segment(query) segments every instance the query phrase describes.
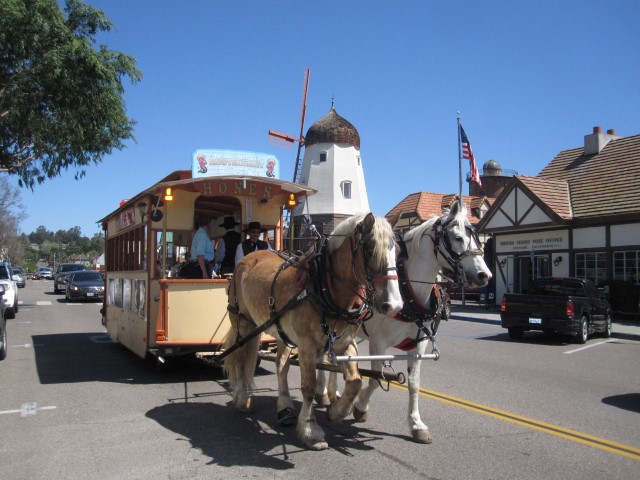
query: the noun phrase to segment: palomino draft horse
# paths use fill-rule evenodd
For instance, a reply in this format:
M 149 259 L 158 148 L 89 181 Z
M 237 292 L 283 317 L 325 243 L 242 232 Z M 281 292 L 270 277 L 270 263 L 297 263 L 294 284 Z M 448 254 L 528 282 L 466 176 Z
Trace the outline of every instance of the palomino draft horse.
M 405 234 L 401 246 L 405 247 L 398 258 L 398 272 L 404 305 L 402 311 L 392 320 L 376 313 L 366 323 L 359 336 L 369 340 L 369 355 L 382 355 L 390 347 L 400 348 L 410 354 L 424 354 L 430 339 L 433 344 L 443 305 L 434 288 L 441 269 L 465 286 L 482 287 L 488 283 L 492 276 L 484 261 L 478 238 L 466 218 L 466 209 L 456 201 L 449 212 L 438 218 L 434 218 Z M 419 443 L 431 443 L 432 439 L 427 426 L 422 422 L 418 406 L 421 359 L 409 359 L 408 364 L 408 382 L 409 398 L 408 421 L 413 440 Z M 371 397 L 379 385 L 378 380 L 370 379 L 366 388 L 361 390 L 354 405 L 354 417 L 359 421 L 366 421 Z M 318 377 L 318 403 L 326 403 L 325 375 L 321 372 Z M 336 395 L 336 375 L 331 374 L 328 395 L 330 399 Z M 372 370 L 382 370 L 382 362 L 373 361 Z
M 327 448 L 323 430 L 317 425 L 312 405 L 316 382 L 316 362 L 326 353 L 355 355 L 355 336 L 362 322 L 374 309 L 393 317 L 403 308 L 396 271 L 396 245 L 390 224 L 383 218 L 369 214 L 345 218 L 328 238 L 321 237 L 313 250 L 301 257 L 284 258 L 276 252 L 258 251 L 246 256 L 236 267 L 229 291 L 229 309 L 232 326 L 224 348 L 237 348 L 225 359 L 224 366 L 233 389 L 233 403 L 237 411 L 248 413 L 251 409 L 250 397 L 258 351 L 258 336 L 241 344 L 243 339 L 260 327 L 278 339 L 276 363 L 279 394 L 277 405 L 278 418 L 281 424 L 291 424 L 296 420 L 287 382 L 290 349 L 297 345 L 301 375 L 303 404 L 297 419 L 297 435 L 307 448 L 314 449 Z M 356 362 L 345 362 L 342 367 L 346 382 L 344 395 L 329 407 L 327 414 L 330 421 L 338 421 L 348 416 L 362 384 Z

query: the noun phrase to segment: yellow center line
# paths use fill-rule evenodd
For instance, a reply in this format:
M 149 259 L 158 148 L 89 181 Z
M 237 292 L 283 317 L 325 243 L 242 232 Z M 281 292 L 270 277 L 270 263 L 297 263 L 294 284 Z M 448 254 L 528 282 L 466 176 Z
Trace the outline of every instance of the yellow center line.
M 419 392 L 421 396 L 428 397 L 442 402 L 523 426 L 606 451 L 630 458 L 636 460 L 640 460 L 640 449 L 624 444 L 615 442 L 558 426 L 487 406 L 434 391 L 420 388 Z M 408 386 L 392 382 L 391 385 L 401 390 L 408 391 Z

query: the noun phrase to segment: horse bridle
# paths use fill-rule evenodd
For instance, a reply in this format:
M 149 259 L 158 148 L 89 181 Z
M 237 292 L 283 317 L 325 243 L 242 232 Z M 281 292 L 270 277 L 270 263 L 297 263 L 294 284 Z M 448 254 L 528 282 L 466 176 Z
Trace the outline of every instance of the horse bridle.
M 434 236 L 429 235 L 434 245 L 434 252 L 436 259 L 439 254 L 450 267 L 452 271 L 466 288 L 468 284 L 461 262 L 465 258 L 471 256 L 483 256 L 484 252 L 480 245 L 479 239 L 474 229 L 465 220 L 465 231 L 469 233 L 469 243 L 466 250 L 461 253 L 456 252 L 453 248 L 447 233 L 453 223 L 456 218 L 450 218 L 443 222 L 441 217 L 434 224 L 433 228 L 434 232 Z M 475 248 L 471 247 L 475 244 Z
M 398 280 L 397 267 L 387 267 L 377 271 L 372 271 L 369 265 L 372 257 L 366 246 L 366 242 L 374 235 L 370 232 L 366 233 L 364 229 L 363 221 L 357 225 L 356 230 L 359 234 L 359 239 L 356 241 L 352 233 L 349 237 L 351 245 L 352 267 L 358 283 L 365 286 L 365 300 L 358 292 L 357 294 L 364 302 L 368 301 L 370 303 L 374 301 L 375 297 L 375 289 L 374 282 L 378 280 L 386 281 L 393 280 Z M 396 245 L 395 239 L 392 236 L 391 241 L 391 246 L 393 249 Z M 360 268 L 356 265 L 357 259 L 360 259 Z M 364 276 L 364 282 L 360 280 Z M 388 272 L 396 272 L 391 274 Z

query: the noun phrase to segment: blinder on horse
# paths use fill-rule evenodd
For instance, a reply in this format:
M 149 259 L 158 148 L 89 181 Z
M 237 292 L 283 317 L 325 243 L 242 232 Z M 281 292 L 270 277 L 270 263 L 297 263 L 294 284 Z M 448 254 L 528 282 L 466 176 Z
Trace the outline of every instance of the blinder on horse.
M 469 286 L 461 265 L 461 261 L 465 258 L 471 256 L 484 256 L 484 251 L 480 246 L 480 242 L 476 232 L 470 224 L 465 221 L 464 228 L 469 237 L 469 243 L 465 251 L 460 252 L 456 251 L 452 244 L 449 236 L 449 232 L 456 219 L 450 218 L 444 222 L 439 218 L 434 224 L 434 237 L 430 236 L 434 245 L 434 252 L 436 256 L 439 254 L 444 258 L 453 273 L 461 279 L 464 286 Z

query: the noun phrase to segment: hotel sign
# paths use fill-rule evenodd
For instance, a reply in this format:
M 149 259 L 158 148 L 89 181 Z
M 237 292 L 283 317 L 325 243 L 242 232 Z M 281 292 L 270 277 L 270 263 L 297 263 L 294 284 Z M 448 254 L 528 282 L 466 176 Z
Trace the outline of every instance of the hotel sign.
M 568 250 L 568 231 L 565 230 L 561 231 L 553 231 L 535 232 L 523 234 L 501 235 L 496 235 L 496 253 L 501 254 L 501 253 L 524 252 L 554 250 Z

